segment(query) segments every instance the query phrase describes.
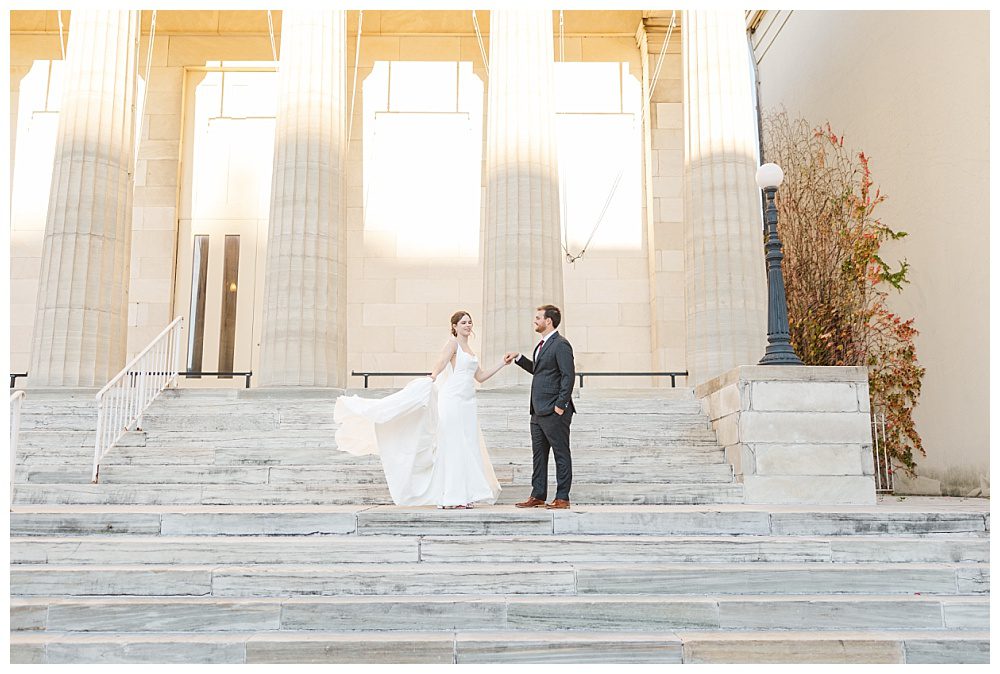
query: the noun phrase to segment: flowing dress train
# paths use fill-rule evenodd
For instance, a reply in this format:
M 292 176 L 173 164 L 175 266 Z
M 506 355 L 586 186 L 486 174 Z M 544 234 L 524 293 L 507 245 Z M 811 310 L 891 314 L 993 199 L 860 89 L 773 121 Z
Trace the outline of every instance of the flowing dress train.
M 464 505 L 480 501 L 495 502 L 501 490 L 488 455 L 478 422 L 474 374 L 478 368 L 478 360 L 460 347 L 456 350 L 454 370 L 437 385 L 428 376 L 413 380 L 399 391 L 381 399 L 367 399 L 356 396 L 340 396 L 335 405 L 334 420 L 341 425 L 336 434 L 338 449 L 355 455 L 376 454 L 380 456 L 390 494 L 397 505 L 410 506 L 434 505 L 445 506 Z

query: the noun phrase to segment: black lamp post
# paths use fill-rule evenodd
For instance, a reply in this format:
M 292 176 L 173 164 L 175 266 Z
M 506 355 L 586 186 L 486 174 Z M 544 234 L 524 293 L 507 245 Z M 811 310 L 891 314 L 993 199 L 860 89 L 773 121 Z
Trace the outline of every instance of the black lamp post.
M 775 195 L 783 179 L 783 172 L 777 164 L 767 163 L 757 169 L 756 182 L 765 195 L 766 203 L 764 214 L 765 240 L 765 253 L 768 287 L 768 343 L 763 358 L 759 361 L 759 365 L 804 365 L 791 347 L 786 296 L 782 273 L 782 247 L 777 230 L 778 213 L 775 204 Z

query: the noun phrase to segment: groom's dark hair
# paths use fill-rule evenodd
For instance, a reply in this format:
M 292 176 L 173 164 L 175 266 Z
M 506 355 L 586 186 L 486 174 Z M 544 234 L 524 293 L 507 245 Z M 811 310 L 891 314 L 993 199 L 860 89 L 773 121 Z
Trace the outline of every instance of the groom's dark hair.
M 559 308 L 551 304 L 547 304 L 536 307 L 536 311 L 544 311 L 544 318 L 548 318 L 552 320 L 553 328 L 554 329 L 559 327 L 561 320 L 561 313 Z

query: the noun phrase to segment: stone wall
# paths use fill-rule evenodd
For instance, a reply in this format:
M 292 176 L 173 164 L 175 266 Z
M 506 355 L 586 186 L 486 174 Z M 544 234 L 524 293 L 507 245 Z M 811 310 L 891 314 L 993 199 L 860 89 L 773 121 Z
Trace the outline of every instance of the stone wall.
M 653 350 L 651 366 L 659 371 L 682 371 L 687 369 L 685 323 L 684 202 L 684 124 L 681 41 L 680 30 L 675 28 L 667 45 L 658 78 L 654 85 L 651 80 L 666 35 L 650 36 L 648 72 L 652 89 L 649 103 L 650 127 L 649 183 L 646 187 L 651 193 L 644 203 L 653 210 L 645 219 L 651 225 L 647 243 L 653 252 L 650 268 L 650 297 L 654 324 L 652 328 Z M 654 380 L 654 385 L 668 386 L 669 379 Z M 682 377 L 678 383 L 689 385 Z
M 701 400 L 738 479 L 744 483 L 746 503 L 799 504 L 870 504 L 875 502 L 875 490 L 867 376 L 865 368 L 853 367 L 743 366 L 732 370 L 695 388 L 695 396 Z

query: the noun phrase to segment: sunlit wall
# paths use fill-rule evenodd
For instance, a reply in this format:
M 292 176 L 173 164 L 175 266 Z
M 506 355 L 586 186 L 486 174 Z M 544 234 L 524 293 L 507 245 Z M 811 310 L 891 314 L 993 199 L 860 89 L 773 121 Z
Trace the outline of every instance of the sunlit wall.
M 482 170 L 488 76 L 475 38 L 456 24 L 456 34 L 364 34 L 354 90 L 354 32 L 348 39 L 348 100 L 353 109 L 347 171 L 348 297 L 349 303 L 348 370 L 418 371 L 428 369 L 448 334 L 447 319 L 454 310 L 465 309 L 481 320 L 480 230 L 485 199 Z M 240 339 L 251 351 L 249 367 L 256 365 L 264 252 L 273 126 L 273 56 L 267 35 L 188 35 L 177 16 L 165 17 L 152 51 L 152 65 L 136 168 L 130 293 L 129 352 L 135 354 L 177 314 L 190 318 L 194 230 L 212 235 L 241 234 L 240 273 Z M 650 321 L 649 256 L 644 206 L 640 66 L 633 28 L 613 35 L 570 35 L 556 52 L 556 106 L 565 248 L 576 260 L 565 264 L 564 332 L 574 341 L 579 368 L 597 370 L 647 370 L 650 366 Z M 48 182 L 33 176 L 49 172 L 57 109 L 52 110 L 60 50 L 57 36 L 19 36 L 12 44 L 13 134 L 16 140 L 12 286 L 12 356 L 27 364 Z M 648 380 L 589 380 L 588 385 L 649 385 Z M 509 345 L 522 350 L 533 342 L 530 316 L 525 316 L 524 344 Z M 48 63 L 33 72 L 34 61 L 56 61 L 50 75 Z M 383 386 L 403 383 L 403 379 L 375 381 Z M 210 268 L 210 289 L 219 281 Z M 222 249 L 212 241 L 210 257 Z M 139 47 L 145 57 L 148 35 Z

